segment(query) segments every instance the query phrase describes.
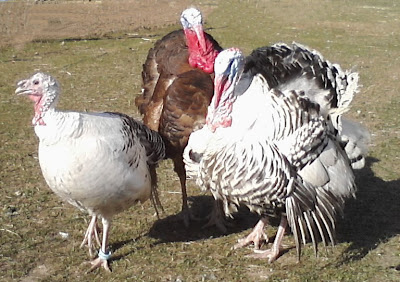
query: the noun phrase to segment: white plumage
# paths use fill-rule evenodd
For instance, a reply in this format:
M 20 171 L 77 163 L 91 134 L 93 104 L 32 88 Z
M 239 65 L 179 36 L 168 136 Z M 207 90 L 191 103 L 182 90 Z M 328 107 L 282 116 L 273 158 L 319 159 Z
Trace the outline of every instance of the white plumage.
M 354 177 L 348 157 L 342 149 L 335 135 L 336 129 L 330 122 L 330 108 L 326 109 L 328 113 L 324 113 L 318 104 L 312 102 L 312 93 L 307 93 L 307 89 L 298 89 L 290 90 L 284 87 L 290 84 L 294 87 L 296 78 L 303 86 L 306 74 L 293 75 L 288 64 L 279 71 L 279 64 L 274 72 L 259 69 L 244 59 L 240 51 L 234 48 L 223 51 L 217 58 L 215 64 L 215 92 L 207 116 L 207 126 L 192 134 L 184 154 L 184 158 L 188 175 L 197 178 L 197 183 L 204 188 L 211 190 L 215 198 L 223 200 L 226 214 L 236 211 L 236 205 L 245 204 L 252 210 L 262 215 L 262 219 L 248 237 L 239 241 L 235 247 L 241 247 L 253 242 L 258 250 L 260 241 L 266 237 L 263 229 L 270 215 L 281 215 L 281 223 L 273 246 L 270 250 L 259 252 L 258 256 L 265 257 L 272 261 L 278 257 L 282 238 L 288 222 L 292 228 L 299 256 L 301 248 L 301 241 L 312 240 L 316 252 L 318 238 L 322 239 L 325 245 L 335 241 L 335 216 L 343 212 L 345 198 L 354 196 L 355 190 Z M 330 89 L 323 89 L 320 94 L 326 96 Z M 274 85 L 274 79 L 280 83 Z
M 32 122 L 39 140 L 39 160 L 43 175 L 48 185 L 59 197 L 92 216 L 92 220 L 85 235 L 82 245 L 87 243 L 92 254 L 93 238 L 99 242 L 96 227 L 97 216 L 102 218 L 103 228 L 103 238 L 98 258 L 93 261 L 92 269 L 101 266 L 109 270 L 107 261 L 111 254 L 108 249 L 108 232 L 112 216 L 129 208 L 137 201 L 143 202 L 151 197 L 152 192 L 156 192 L 156 182 L 155 165 L 164 157 L 165 149 L 161 138 L 156 132 L 152 131 L 130 117 L 119 113 L 94 113 L 66 112 L 58 111 L 55 107 L 60 91 L 58 82 L 52 76 L 42 73 L 37 73 L 28 79 L 19 82 L 16 93 L 26 95 L 35 102 L 35 116 Z

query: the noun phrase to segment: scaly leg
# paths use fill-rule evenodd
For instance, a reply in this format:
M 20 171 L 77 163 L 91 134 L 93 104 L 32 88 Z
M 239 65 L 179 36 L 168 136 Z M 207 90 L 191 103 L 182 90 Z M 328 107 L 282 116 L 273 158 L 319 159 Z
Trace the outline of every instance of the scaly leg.
M 266 233 L 264 232 L 264 228 L 268 223 L 268 218 L 266 217 L 262 217 L 264 218 L 261 218 L 253 229 L 253 230 L 246 238 L 240 239 L 239 239 L 237 244 L 234 245 L 233 249 L 237 249 L 248 245 L 254 242 L 254 246 L 255 250 L 259 249 L 262 242 L 263 241 L 269 242 L 268 241 L 268 237 Z
M 84 239 L 81 244 L 80 246 L 81 248 L 87 243 L 88 249 L 89 247 L 89 252 L 90 256 L 93 256 L 93 249 L 97 249 L 93 246 L 94 244 L 92 238 L 94 237 L 96 241 L 98 246 L 101 246 L 100 239 L 99 241 L 99 236 L 97 230 L 97 217 L 98 216 L 94 215 L 91 220 L 87 229 L 85 233 Z
M 111 253 L 108 249 L 108 238 L 111 222 L 112 221 L 107 219 L 103 218 L 102 217 L 103 232 L 101 249 L 99 250 L 99 254 L 97 258 L 91 262 L 91 267 L 89 271 L 89 272 L 92 271 L 97 268 L 102 266 L 106 271 L 111 272 L 111 271 L 108 265 L 108 261 L 111 257 Z
M 272 247 L 268 250 L 254 250 L 255 254 L 249 256 L 256 258 L 268 258 L 268 262 L 271 263 L 276 260 L 279 256 L 281 243 L 284 236 L 285 231 L 287 227 L 287 219 L 284 215 L 283 217 L 282 215 L 279 227 Z

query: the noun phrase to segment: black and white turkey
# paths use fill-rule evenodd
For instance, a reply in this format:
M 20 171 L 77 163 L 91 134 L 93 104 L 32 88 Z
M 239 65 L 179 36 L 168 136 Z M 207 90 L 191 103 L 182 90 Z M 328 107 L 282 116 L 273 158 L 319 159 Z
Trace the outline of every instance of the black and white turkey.
M 124 211 L 139 201 L 143 202 L 150 198 L 159 203 L 156 191 L 157 182 L 155 168 L 158 162 L 164 158 L 165 147 L 161 137 L 156 133 L 127 115 L 116 113 L 88 113 L 68 111 L 58 111 L 56 107 L 60 92 L 59 83 L 50 75 L 40 72 L 25 80 L 21 80 L 17 85 L 16 94 L 25 95 L 33 101 L 35 113 L 32 123 L 39 140 L 39 162 L 44 177 L 49 187 L 61 198 L 81 210 L 89 213 L 92 217 L 81 246 L 88 244 L 90 256 L 96 240 L 101 247 L 98 253 L 98 257 L 92 261 L 91 270 L 102 266 L 109 271 L 108 261 L 112 255 L 108 247 L 109 232 L 112 217 L 116 214 Z M 96 227 L 98 218 L 101 218 L 103 227 L 102 242 L 100 243 Z
M 188 175 L 197 179 L 197 184 L 211 191 L 215 198 L 223 200 L 225 212 L 229 215 L 237 210 L 237 206 L 243 204 L 261 215 L 261 219 L 249 236 L 239 241 L 235 248 L 254 243 L 256 256 L 268 258 L 271 263 L 279 256 L 283 236 L 288 224 L 292 229 L 299 257 L 301 250 L 301 242 L 305 243 L 310 238 L 317 253 L 317 241 L 321 238 L 325 245 L 335 242 L 335 226 L 336 216 L 343 213 L 345 199 L 354 196 L 356 189 L 353 172 L 349 160 L 340 143 L 337 130 L 331 119 L 339 120 L 337 108 L 331 109 L 320 104 L 312 97 L 329 97 L 330 89 L 323 89 L 317 80 L 324 76 L 314 67 L 304 68 L 294 59 L 288 64 L 290 58 L 284 59 L 279 64 L 264 54 L 261 70 L 251 63 L 250 57 L 245 59 L 239 49 L 232 48 L 221 52 L 215 61 L 215 92 L 208 111 L 206 126 L 191 135 L 184 153 L 184 158 Z M 261 241 L 268 238 L 264 232 L 264 228 L 270 216 L 281 216 L 281 222 L 271 250 L 259 251 Z M 340 93 L 355 92 L 357 82 L 354 76 L 353 82 Z M 274 66 L 273 71 L 265 74 L 265 67 L 269 62 Z M 301 68 L 298 74 L 290 73 L 290 66 Z M 339 86 L 337 78 L 333 87 Z M 278 54 L 280 58 L 286 58 L 282 54 Z M 338 71 L 339 78 L 344 75 Z M 336 76 L 329 74 L 329 78 Z

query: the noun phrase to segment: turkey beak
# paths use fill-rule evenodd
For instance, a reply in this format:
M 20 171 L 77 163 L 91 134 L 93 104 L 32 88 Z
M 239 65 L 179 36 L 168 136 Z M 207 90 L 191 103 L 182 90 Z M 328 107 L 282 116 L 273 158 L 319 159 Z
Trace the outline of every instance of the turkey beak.
M 206 43 L 204 35 L 204 31 L 202 25 L 200 24 L 193 27 L 193 28 L 195 32 L 199 42 L 200 46 L 204 52 L 205 50 L 206 52 L 207 48 Z
M 22 80 L 17 83 L 17 88 L 15 92 L 15 94 L 20 95 L 27 95 L 31 94 L 32 91 L 31 90 L 26 88 L 27 80 Z

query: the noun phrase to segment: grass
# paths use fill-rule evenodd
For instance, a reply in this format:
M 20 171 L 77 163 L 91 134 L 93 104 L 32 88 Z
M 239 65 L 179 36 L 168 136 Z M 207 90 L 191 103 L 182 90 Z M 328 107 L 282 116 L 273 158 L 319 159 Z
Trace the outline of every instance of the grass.
M 358 198 L 347 203 L 344 220 L 338 222 L 339 243 L 335 248 L 321 249 L 319 257 L 315 258 L 311 246 L 306 245 L 300 262 L 296 263 L 294 243 L 290 235 L 285 238 L 286 253 L 273 264 L 244 257 L 252 251 L 248 249 L 232 251 L 231 246 L 248 232 L 257 219 L 244 211 L 233 221 L 234 225 L 225 236 L 213 228 L 201 229 L 203 222 L 195 223 L 187 231 L 175 217 L 180 209 L 179 183 L 168 160 L 159 167 L 161 200 L 166 212 L 158 221 L 149 202 L 116 216 L 112 230 L 110 242 L 114 251 L 114 258 L 111 263 L 114 272 L 110 275 L 101 270 L 86 274 L 87 265 L 81 264 L 88 259 L 86 249 L 78 249 L 89 218 L 58 199 L 47 187 L 42 177 L 37 159 L 37 141 L 30 123 L 33 111 L 31 103 L 14 95 L 15 82 L 38 70 L 49 72 L 60 80 L 63 90 L 59 108 L 83 111 L 118 111 L 139 117 L 133 101 L 140 92 L 140 70 L 148 50 L 159 37 L 178 27 L 178 18 L 157 24 L 155 20 L 131 25 L 127 19 L 119 19 L 111 31 L 104 28 L 99 36 L 79 35 L 79 40 L 64 40 L 75 35 L 61 37 L 47 36 L 43 30 L 34 33 L 35 42 L 17 42 L 0 50 L 0 140 L 1 144 L 0 169 L 0 280 L 53 281 L 73 280 L 88 281 L 104 279 L 111 281 L 133 280 L 142 281 L 258 281 L 395 281 L 399 280 L 400 250 L 400 180 L 400 119 L 399 73 L 400 40 L 396 34 L 400 17 L 400 7 L 394 1 L 315 1 L 272 1 L 231 1 L 222 3 L 196 2 L 201 9 L 207 10 L 206 23 L 210 33 L 225 47 L 237 46 L 248 52 L 255 48 L 279 41 L 290 42 L 294 40 L 317 49 L 327 58 L 345 68 L 356 68 L 360 73 L 363 86 L 348 115 L 368 127 L 373 135 L 367 167 L 357 173 Z M 193 209 L 196 215 L 205 215 L 211 206 L 211 198 L 192 184 L 189 189 Z M 11 10 L 10 14 L 18 13 L 28 21 L 37 8 L 18 2 L 18 10 Z M 0 20 L 3 33 L 11 34 L 29 27 Z M 51 19 L 53 25 L 66 20 L 60 15 Z M 102 12 L 123 10 L 105 5 Z M 275 224 L 268 232 L 272 236 L 276 230 Z M 102 25 L 108 25 L 107 19 L 102 16 Z M 167 10 L 160 4 L 159 13 Z M 53 8 L 59 4 L 42 4 Z M 59 232 L 69 233 L 64 239 Z M 94 19 L 99 19 L 98 15 L 92 12 Z M 184 7 L 185 1 L 176 1 Z

